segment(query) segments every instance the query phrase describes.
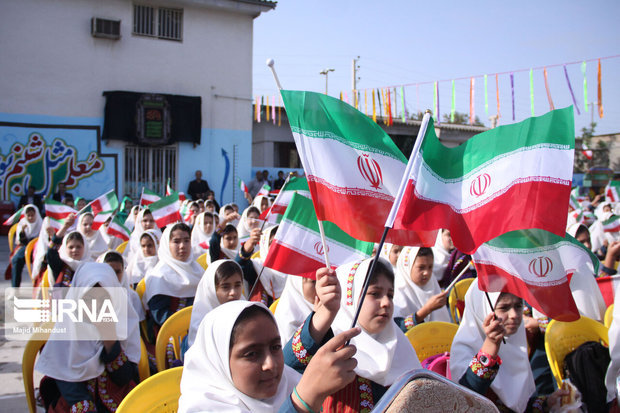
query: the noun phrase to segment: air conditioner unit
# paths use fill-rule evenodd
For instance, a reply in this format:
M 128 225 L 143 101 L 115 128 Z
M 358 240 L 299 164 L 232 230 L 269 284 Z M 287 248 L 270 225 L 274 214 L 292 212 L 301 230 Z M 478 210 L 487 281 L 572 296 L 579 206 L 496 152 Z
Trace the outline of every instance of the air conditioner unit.
M 120 28 L 121 20 L 115 20 L 93 17 L 91 20 L 91 35 L 94 37 L 112 39 L 116 39 L 116 40 L 121 38 L 120 32 Z

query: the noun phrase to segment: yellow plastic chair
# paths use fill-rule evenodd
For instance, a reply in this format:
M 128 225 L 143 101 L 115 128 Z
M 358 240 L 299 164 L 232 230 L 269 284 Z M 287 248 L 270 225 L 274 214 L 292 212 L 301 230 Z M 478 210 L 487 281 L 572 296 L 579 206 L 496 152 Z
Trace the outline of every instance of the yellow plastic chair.
M 38 236 L 29 242 L 26 247 L 25 254 L 25 261 L 28 272 L 32 280 L 33 277 L 32 270 L 32 257 L 34 249 L 35 246 L 38 240 Z
M 458 281 L 450 292 L 448 298 L 448 302 L 451 316 L 455 323 L 459 324 L 462 317 L 461 313 L 457 307 L 457 303 L 460 301 L 464 302 L 464 298 L 466 293 L 474 279 L 475 278 L 469 278 Z
M 604 323 L 605 327 L 609 328 L 610 327 L 613 320 L 613 314 L 614 304 L 611 304 L 607 309 L 604 316 Z
M 592 319 L 582 316 L 579 320 L 572 322 L 561 322 L 556 320 L 552 320 L 547 327 L 545 335 L 545 348 L 550 367 L 558 386 L 561 387 L 563 378 L 563 370 L 564 360 L 567 354 L 574 350 L 582 344 L 589 341 L 601 342 L 608 347 L 608 329 L 602 324 Z
M 40 283 L 41 291 L 41 298 L 47 301 L 50 297 L 49 296 L 49 291 L 50 285 L 49 281 L 48 274 L 49 269 L 46 269 L 43 274 L 41 284 Z
M 420 362 L 429 357 L 449 351 L 453 340 L 458 328 L 457 324 L 439 321 L 432 321 L 416 325 L 407 332 L 406 335 L 415 350 Z
M 209 253 L 204 253 L 200 255 L 196 260 L 201 266 L 205 271 L 208 268 L 207 257 L 207 255 Z
M 279 298 L 275 300 L 274 300 L 270 306 L 269 309 L 274 315 L 279 302 Z
M 155 353 L 157 368 L 159 372 L 166 370 L 166 349 L 171 338 L 174 351 L 174 355 L 176 359 L 181 359 L 180 344 L 183 338 L 188 334 L 191 318 L 192 306 L 189 306 L 178 311 L 168 318 L 161 327 L 157 336 Z
M 149 364 L 148 353 L 145 345 L 141 337 L 140 339 L 141 355 L 138 365 L 138 370 L 140 381 L 141 383 L 145 380 L 150 377 L 150 369 Z
M 253 253 L 251 257 L 252 259 L 256 258 L 260 258 L 260 251 L 256 251 L 258 252 Z
M 143 279 L 139 281 L 137 285 L 135 290 L 139 297 L 145 312 L 148 310 L 145 306 L 143 300 L 143 296 L 145 292 L 145 280 L 143 277 Z M 143 338 L 144 337 L 148 337 L 148 329 L 147 322 L 148 321 L 144 320 L 140 322 L 140 326 Z
M 181 394 L 180 389 L 180 385 L 183 369 L 183 367 L 175 367 L 153 375 L 130 391 L 121 403 L 116 411 L 118 413 L 132 413 L 136 412 L 149 413 L 170 413 L 178 411 L 178 401 Z
M 125 252 L 124 251 L 128 243 L 128 241 L 125 241 L 116 247 L 116 251 L 121 254 Z
M 16 223 L 11 226 L 8 233 L 9 250 L 11 254 L 13 252 L 15 236 L 16 234 L 17 226 L 18 224 Z
M 27 400 L 29 411 L 31 413 L 36 413 L 37 409 L 34 390 L 34 379 L 33 375 L 35 362 L 38 355 L 43 346 L 46 342 L 46 339 L 39 339 L 42 333 L 39 333 L 36 340 L 32 338 L 26 343 L 22 359 L 22 375 L 24 384 L 25 394 Z M 52 327 L 53 323 L 49 324 L 45 324 L 44 327 Z

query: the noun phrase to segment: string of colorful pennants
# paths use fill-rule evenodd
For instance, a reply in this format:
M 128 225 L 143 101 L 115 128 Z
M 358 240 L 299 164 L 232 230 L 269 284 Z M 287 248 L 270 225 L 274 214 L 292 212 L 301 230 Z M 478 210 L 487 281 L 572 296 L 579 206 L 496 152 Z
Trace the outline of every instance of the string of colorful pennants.
M 495 78 L 496 96 L 496 116 L 500 119 L 501 113 L 499 79 L 500 75 L 509 75 L 510 83 L 511 108 L 510 112 L 512 120 L 516 121 L 515 104 L 515 73 L 522 72 L 529 72 L 529 91 L 531 116 L 535 116 L 535 108 L 534 71 L 542 71 L 546 96 L 550 111 L 555 109 L 549 84 L 548 68 L 562 66 L 567 87 L 569 91 L 573 105 L 577 114 L 581 114 L 580 106 L 567 70 L 567 66 L 580 63 L 581 67 L 583 90 L 583 109 L 588 112 L 587 62 L 596 62 L 597 78 L 597 102 L 599 118 L 603 118 L 604 114 L 602 98 L 602 73 L 601 60 L 620 57 L 618 55 L 573 62 L 550 65 L 542 67 L 514 70 L 507 72 L 480 75 L 428 82 L 422 82 L 368 89 L 363 89 L 340 92 L 340 100 L 350 104 L 376 121 L 391 126 L 396 118 L 405 123 L 409 114 L 406 103 L 411 94 L 405 90 L 415 86 L 416 108 L 420 107 L 420 86 L 432 84 L 433 90 L 433 116 L 437 124 L 441 123 L 441 109 L 439 97 L 440 84 L 451 82 L 451 102 L 449 114 L 450 121 L 454 122 L 456 110 L 456 80 L 469 80 L 469 124 L 473 125 L 476 119 L 475 106 L 476 101 L 475 90 L 476 79 L 483 79 L 484 91 L 484 106 L 485 114 L 489 116 L 489 101 L 488 86 L 489 78 Z M 282 108 L 283 104 L 280 95 L 254 97 L 254 122 L 271 122 L 275 125 L 281 126 Z

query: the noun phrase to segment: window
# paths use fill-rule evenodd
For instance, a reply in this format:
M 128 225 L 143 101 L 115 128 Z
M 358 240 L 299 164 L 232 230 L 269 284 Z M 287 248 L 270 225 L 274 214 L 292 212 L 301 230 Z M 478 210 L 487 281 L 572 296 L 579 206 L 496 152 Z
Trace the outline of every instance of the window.
M 149 6 L 139 5 L 134 5 L 134 17 L 133 34 L 154 37 L 171 40 L 182 41 L 183 17 L 183 9 L 162 8 L 164 7 L 157 8 Z
M 169 178 L 174 187 L 176 180 L 177 150 L 177 146 L 165 146 L 153 148 L 138 146 L 126 146 L 125 151 L 124 192 L 128 194 L 135 199 L 139 198 L 143 187 L 161 194 L 165 194 L 166 184 Z

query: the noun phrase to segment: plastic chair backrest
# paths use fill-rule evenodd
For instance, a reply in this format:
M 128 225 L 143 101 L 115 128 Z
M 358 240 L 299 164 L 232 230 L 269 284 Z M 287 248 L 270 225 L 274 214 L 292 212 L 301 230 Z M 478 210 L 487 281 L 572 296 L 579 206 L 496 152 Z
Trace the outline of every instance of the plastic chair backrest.
M 11 226 L 9 230 L 8 234 L 9 250 L 12 254 L 15 243 L 14 243 L 17 227 L 18 224 L 16 223 Z
M 32 266 L 32 257 L 34 249 L 35 246 L 38 240 L 38 237 L 36 237 L 30 241 L 29 242 L 26 247 L 25 254 L 25 261 L 28 272 L 32 280 L 33 279 Z
M 613 314 L 614 304 L 611 304 L 607 309 L 604 316 L 604 323 L 605 327 L 609 328 L 610 327 L 613 320 Z
M 272 313 L 273 314 L 275 314 L 276 309 L 279 302 L 279 298 L 275 300 L 274 300 L 270 306 L 269 309 Z
M 43 274 L 40 286 L 41 288 L 41 295 L 42 299 L 46 300 L 49 299 L 49 292 L 50 284 L 48 276 L 48 273 L 49 269 L 46 269 Z
M 138 370 L 140 381 L 141 383 L 145 380 L 150 377 L 150 369 L 149 364 L 148 353 L 145 345 L 141 337 L 140 339 L 141 355 L 138 365 Z
M 160 372 L 166 369 L 166 349 L 171 337 L 173 344 L 175 359 L 180 359 L 180 344 L 184 336 L 188 334 L 191 318 L 192 306 L 188 306 L 178 311 L 169 317 L 160 328 L 156 340 L 156 347 L 155 352 L 157 368 L 159 372 Z
M 209 253 L 204 253 L 200 255 L 196 260 L 201 266 L 204 270 L 206 270 L 208 266 L 207 259 L 207 254 Z
M 26 344 L 22 358 L 22 376 L 24 384 L 25 394 L 27 400 L 29 411 L 31 413 L 36 413 L 37 409 L 34 390 L 34 379 L 33 374 L 35 361 L 41 349 L 46 342 L 46 340 L 40 339 L 31 339 Z M 45 324 L 49 327 L 53 327 L 53 323 L 51 324 Z M 36 336 L 41 337 L 41 333 Z
M 452 289 L 449 294 L 448 300 L 450 312 L 451 316 L 455 323 L 459 324 L 462 317 L 462 313 L 460 307 L 464 308 L 464 298 L 466 293 L 474 279 L 475 278 L 467 278 L 457 282 Z M 461 302 L 461 305 L 458 303 Z
M 252 254 L 251 258 L 253 259 L 254 258 L 260 258 L 260 251 L 256 251 L 256 252 Z
M 431 356 L 450 351 L 451 344 L 458 328 L 457 324 L 439 321 L 432 321 L 416 325 L 407 332 L 406 335 L 415 350 L 420 362 Z
M 157 373 L 138 385 L 127 394 L 116 411 L 118 413 L 131 413 L 135 412 L 152 413 L 176 412 L 178 409 L 178 401 L 181 394 L 180 389 L 180 385 L 183 369 L 183 367 L 175 367 L 162 372 Z
M 129 241 L 125 241 L 116 247 L 116 251 L 122 254 L 127 246 L 128 242 Z
M 145 280 L 143 277 L 143 279 L 139 281 L 137 285 L 135 290 L 136 292 L 139 296 L 141 300 L 145 292 Z
M 579 320 L 572 322 L 561 322 L 556 320 L 552 320 L 547 327 L 544 340 L 546 352 L 550 367 L 559 388 L 562 385 L 564 360 L 567 354 L 574 350 L 582 344 L 588 341 L 602 342 L 604 345 L 608 345 L 608 329 L 602 324 L 592 319 L 582 316 Z

